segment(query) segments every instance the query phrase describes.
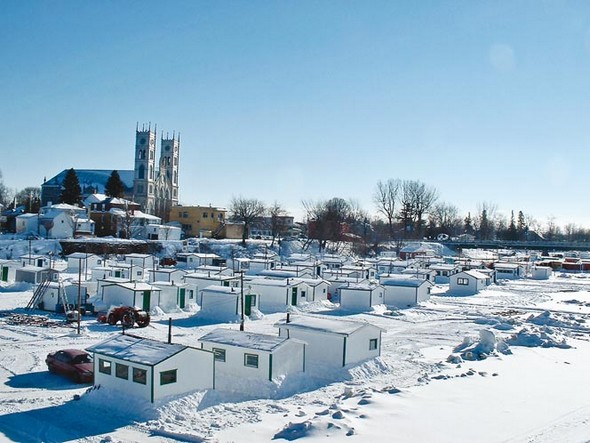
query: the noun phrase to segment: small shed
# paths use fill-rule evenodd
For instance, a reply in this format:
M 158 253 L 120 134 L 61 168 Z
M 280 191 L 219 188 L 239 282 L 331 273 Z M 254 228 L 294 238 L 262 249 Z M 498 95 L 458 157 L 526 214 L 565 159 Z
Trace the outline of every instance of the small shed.
M 157 403 L 168 397 L 181 395 L 196 391 L 214 388 L 214 356 L 212 352 L 183 345 L 165 343 L 150 339 L 127 335 L 117 335 L 86 349 L 94 355 L 94 385 L 121 395 L 123 401 L 132 398 Z
M 148 269 L 148 273 L 149 277 L 148 280 L 149 282 L 162 281 L 178 284 L 184 283 L 184 278 L 186 271 L 180 269 L 170 268 L 160 268 L 158 269 Z
M 131 253 L 124 255 L 124 261 L 128 264 L 134 266 L 140 267 L 144 269 L 154 269 L 159 260 L 154 256 L 150 254 Z
M 67 260 L 67 272 L 72 273 L 76 273 L 80 270 L 84 275 L 95 267 L 102 266 L 104 262 L 103 258 L 94 254 L 88 254 L 81 252 L 76 252 L 66 256 Z
M 240 288 L 226 287 L 224 286 L 212 285 L 201 290 L 199 296 L 201 308 L 198 315 L 205 318 L 226 322 L 237 321 L 241 319 L 242 308 L 241 297 L 242 293 Z M 245 288 L 244 291 L 244 316 L 250 316 L 253 308 L 257 308 L 258 298 L 256 294 Z
M 385 288 L 384 297 L 384 304 L 395 307 L 402 308 L 413 306 L 423 301 L 427 301 L 430 297 L 430 291 L 433 285 L 431 282 L 423 279 L 400 275 L 399 277 L 394 277 L 390 276 L 385 278 L 380 279 L 380 284 Z
M 103 282 L 99 288 L 99 294 L 101 302 L 108 307 L 113 306 L 129 306 L 136 307 L 149 312 L 158 305 L 160 289 L 152 285 L 141 282 Z
M 517 263 L 500 262 L 496 262 L 494 265 L 494 269 L 496 272 L 496 279 L 518 279 L 524 277 L 525 273 L 525 267 Z
M 236 391 L 248 386 L 244 379 L 255 379 L 272 381 L 285 376 L 305 372 L 305 364 L 306 344 L 298 340 L 272 335 L 218 328 L 198 339 L 202 349 L 212 351 L 215 356 L 215 366 L 216 388 Z
M 552 274 L 552 268 L 549 266 L 532 266 L 531 271 L 531 278 L 537 280 L 544 280 L 549 279 Z
M 160 290 L 157 303 L 158 307 L 165 312 L 173 312 L 177 310 L 186 308 L 191 300 L 194 302 L 194 293 L 189 288 L 187 291 L 187 285 L 183 283 L 178 283 L 163 281 L 153 281 L 151 284 Z
M 307 288 L 300 279 L 270 279 L 258 278 L 247 282 L 248 287 L 255 293 L 259 295 L 258 305 L 260 310 L 265 313 L 276 312 L 284 312 L 290 306 L 298 306 L 303 302 L 307 302 Z
M 460 272 L 461 270 L 461 266 L 454 264 L 432 264 L 427 268 L 436 272 L 435 282 L 443 284 L 445 283 L 449 283 L 451 276 Z
M 12 260 L 6 260 L 0 259 L 0 281 L 5 282 L 15 282 L 16 269 L 21 267 L 20 261 Z
M 340 297 L 340 308 L 342 309 L 358 311 L 369 310 L 374 306 L 379 305 L 384 303 L 384 289 L 381 285 L 370 283 L 366 283 L 362 284 L 354 284 L 346 286 L 342 286 L 339 291 Z
M 26 254 L 21 256 L 20 257 L 20 261 L 22 266 L 50 267 L 51 265 L 51 258 L 45 255 L 31 254 Z
M 449 293 L 455 295 L 472 295 L 477 293 L 491 284 L 491 277 L 476 270 L 466 270 L 450 276 L 449 289 Z
M 15 282 L 23 282 L 37 284 L 47 280 L 52 281 L 57 281 L 59 277 L 59 271 L 45 267 L 31 266 L 27 265 L 22 267 L 15 269 Z
M 368 323 L 308 315 L 288 315 L 287 320 L 275 324 L 279 329 L 279 336 L 285 338 L 294 338 L 307 343 L 305 355 L 306 368 L 320 368 L 324 366 L 339 367 L 360 363 L 365 360 L 379 356 L 381 348 L 381 337 L 384 330 L 374 325 Z

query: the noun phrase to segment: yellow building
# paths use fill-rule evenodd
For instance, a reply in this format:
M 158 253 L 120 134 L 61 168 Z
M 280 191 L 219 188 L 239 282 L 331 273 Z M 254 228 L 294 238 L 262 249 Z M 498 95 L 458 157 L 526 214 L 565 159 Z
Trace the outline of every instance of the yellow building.
M 226 209 L 207 206 L 188 206 L 178 205 L 171 208 L 169 218 L 170 222 L 180 222 L 185 238 L 192 237 L 207 237 L 218 236 L 224 226 L 226 218 Z

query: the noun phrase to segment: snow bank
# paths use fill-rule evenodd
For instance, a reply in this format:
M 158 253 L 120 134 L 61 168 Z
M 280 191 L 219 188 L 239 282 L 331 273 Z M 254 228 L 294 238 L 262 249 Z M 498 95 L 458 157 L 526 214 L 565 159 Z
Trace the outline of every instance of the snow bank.
M 511 352 L 505 342 L 501 339 L 497 339 L 494 333 L 487 329 L 480 330 L 480 336 L 478 341 L 474 341 L 471 337 L 465 337 L 462 343 L 454 348 L 454 352 L 459 352 L 462 360 L 482 360 L 491 355 L 497 355 L 497 353 L 506 354 L 510 354 Z M 451 354 L 446 361 L 451 362 L 458 362 L 458 359 L 456 355 Z
M 537 331 L 525 328 L 514 334 L 505 341 L 512 346 L 537 347 L 544 347 L 542 348 L 555 347 L 565 349 L 571 348 L 571 346 L 567 344 L 565 338 L 552 336 L 551 332 L 546 329 L 544 329 Z

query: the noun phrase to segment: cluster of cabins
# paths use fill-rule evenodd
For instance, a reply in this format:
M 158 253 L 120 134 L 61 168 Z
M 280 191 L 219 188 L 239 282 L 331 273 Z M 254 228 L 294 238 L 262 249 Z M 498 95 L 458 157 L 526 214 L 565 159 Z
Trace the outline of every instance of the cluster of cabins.
M 295 254 L 282 259 L 270 252 L 228 261 L 215 254 L 197 253 L 179 253 L 175 267 L 160 266 L 157 257 L 145 254 L 127 254 L 113 261 L 93 254 L 74 253 L 67 256 L 67 264 L 59 270 L 50 257 L 29 254 L 13 261 L 0 260 L 0 281 L 38 283 L 34 309 L 59 311 L 76 305 L 78 300 L 98 311 L 121 305 L 134 306 L 150 312 L 196 311 L 198 316 L 223 323 L 236 322 L 257 310 L 263 313 L 285 312 L 286 318 L 274 325 L 278 332 L 274 335 L 219 328 L 207 333 L 190 346 L 176 343 L 165 343 L 132 335 L 116 335 L 87 349 L 94 354 L 95 385 L 107 386 L 153 403 L 170 396 L 205 389 L 240 390 L 252 385 L 244 380 L 258 381 L 257 390 L 266 382 L 270 389 L 273 381 L 303 374 L 331 374 L 336 369 L 350 366 L 380 355 L 382 329 L 369 323 L 334 317 L 294 314 L 295 308 L 310 303 L 332 301 L 340 310 L 357 312 L 368 311 L 378 304 L 393 308 L 405 308 L 427 300 L 434 284 L 448 284 L 451 295 L 472 295 L 502 278 L 549 278 L 551 267 L 533 266 L 528 262 L 497 261 L 491 266 L 471 259 L 447 259 L 419 251 L 411 251 L 399 257 L 384 256 L 369 260 L 356 260 L 348 256 Z

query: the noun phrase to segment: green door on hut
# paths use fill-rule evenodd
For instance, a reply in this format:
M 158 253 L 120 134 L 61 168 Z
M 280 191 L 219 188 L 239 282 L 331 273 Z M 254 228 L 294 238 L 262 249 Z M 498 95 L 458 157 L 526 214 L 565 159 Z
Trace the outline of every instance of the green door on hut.
M 2 267 L 2 281 L 7 282 L 8 280 L 8 271 L 9 271 L 8 267 Z
M 180 288 L 179 293 L 179 307 L 182 308 L 180 309 L 185 308 L 185 288 Z
M 151 300 L 151 291 L 147 290 L 145 291 L 143 291 L 143 302 L 142 309 L 147 312 L 151 311 L 150 310 Z

